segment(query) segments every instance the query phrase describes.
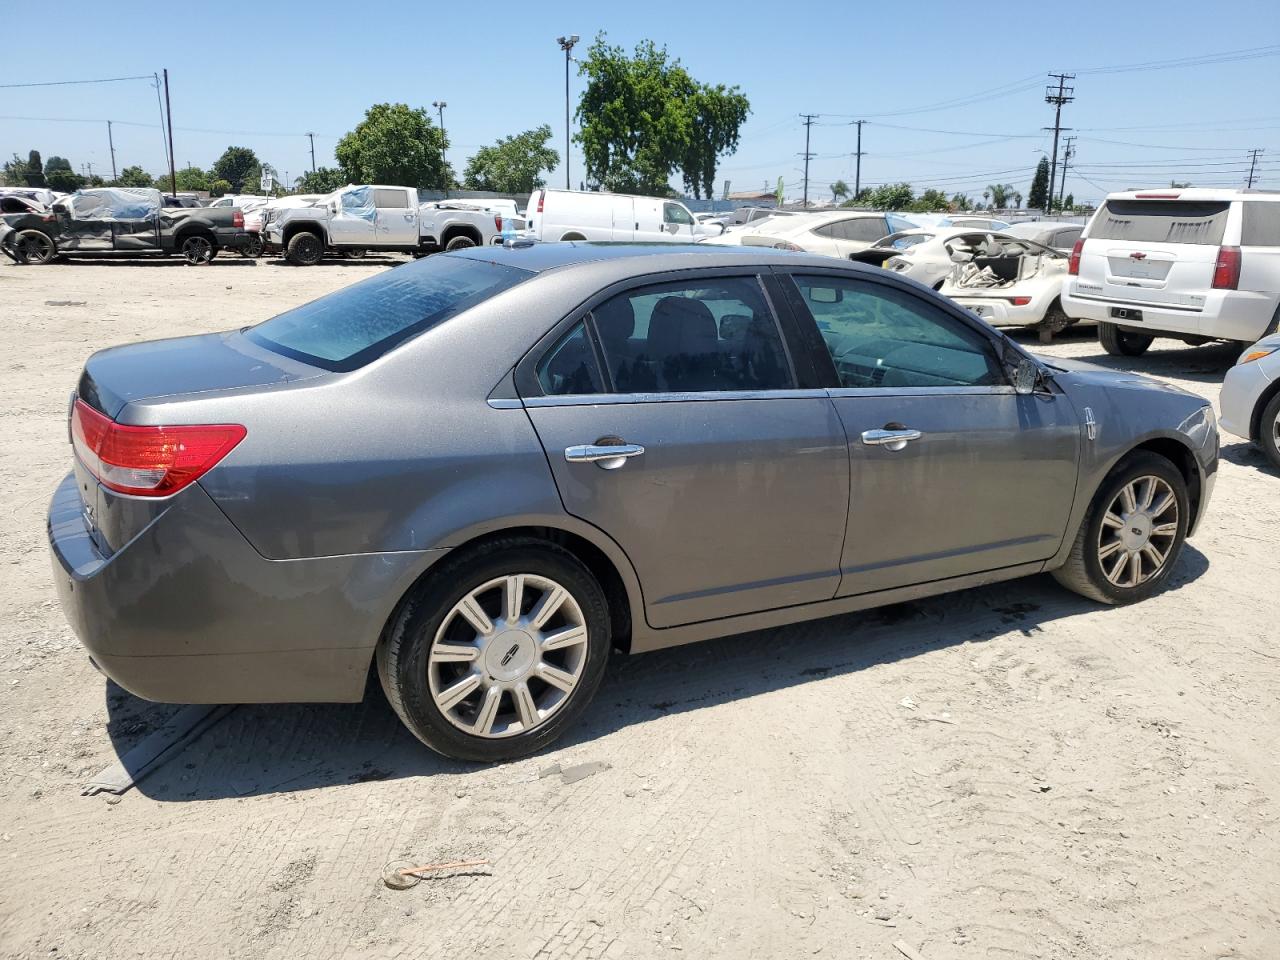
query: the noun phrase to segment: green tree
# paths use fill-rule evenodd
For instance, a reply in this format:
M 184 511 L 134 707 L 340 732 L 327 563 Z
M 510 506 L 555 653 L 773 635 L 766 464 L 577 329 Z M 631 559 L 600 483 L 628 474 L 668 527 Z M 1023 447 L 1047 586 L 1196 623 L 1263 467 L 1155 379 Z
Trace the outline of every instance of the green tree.
M 1028 204 L 1030 208 L 1047 211 L 1050 200 L 1049 191 L 1049 179 L 1050 175 L 1049 162 L 1047 157 L 1042 156 L 1037 165 L 1028 196 Z
M 939 189 L 927 189 L 916 199 L 910 205 L 909 209 L 915 212 L 946 212 L 949 207 L 948 197 Z
M 261 164 L 253 149 L 230 145 L 213 165 L 210 172 L 213 178 L 225 180 L 230 184 L 232 193 L 244 193 L 247 184 L 256 187 L 261 175 Z
M 1014 191 L 1013 185 L 1008 184 L 990 184 L 984 192 L 984 199 L 989 196 L 992 209 L 1000 209 L 1005 208 Z
M 839 203 L 843 200 L 848 198 L 850 194 L 850 187 L 841 179 L 839 179 L 831 184 L 831 189 L 834 203 Z
M 855 198 L 845 205 L 868 206 L 878 210 L 894 211 L 905 210 L 911 207 L 915 200 L 914 191 L 909 183 L 902 182 L 895 184 L 887 184 L 874 188 L 866 188 Z
M 65 170 L 62 166 L 51 169 L 47 166 L 45 179 L 49 188 L 56 191 L 71 193 L 86 185 L 86 178 L 74 173 L 68 166 Z M 60 158 L 50 158 L 49 164 L 53 164 L 54 159 Z
M 47 185 L 39 150 L 32 149 L 29 153 L 25 173 L 26 185 L 30 187 L 46 187 Z
M 210 181 L 209 190 L 211 197 L 220 197 L 232 191 L 232 186 L 230 182 L 221 178 Z
M 412 108 L 402 103 L 381 103 L 369 107 L 363 120 L 336 144 L 335 155 L 347 180 L 353 183 L 377 183 L 415 187 L 421 189 L 446 189 L 454 182 L 453 171 L 443 157 L 448 141 L 424 108 Z
M 68 160 L 57 155 L 53 155 L 48 158 L 44 165 L 44 170 L 46 177 L 53 172 L 61 170 L 68 172 L 73 172 L 73 168 Z
M 156 186 L 154 179 L 139 166 L 128 166 L 122 170 L 118 179 L 113 182 L 114 186 L 143 188 Z
M 5 162 L 3 170 L 4 184 L 10 186 L 25 186 L 26 163 L 15 152 L 10 161 Z
M 182 191 L 205 191 L 209 189 L 209 175 L 198 166 L 190 166 L 176 171 L 177 190 Z
M 968 211 L 972 209 L 972 203 L 967 195 L 958 191 L 951 198 L 949 205 L 951 209 L 958 211 Z
M 713 196 L 717 159 L 736 151 L 740 127 L 750 110 L 748 99 L 736 87 L 710 86 L 697 83 L 677 60 L 648 40 L 639 43 L 631 56 L 621 47 L 607 45 L 604 33 L 599 33 L 578 70 L 588 79 L 575 113 L 581 127 L 575 138 L 583 147 L 587 178 L 611 190 L 662 195 L 669 192 L 669 179 L 679 169 L 686 186 L 696 196 Z
M 1073 194 L 1068 193 L 1063 201 L 1063 209 L 1068 211 L 1073 210 L 1075 206 Z
M 309 172 L 296 179 L 294 186 L 298 192 L 323 194 L 338 190 L 349 182 L 341 170 L 321 166 L 315 172 Z
M 529 193 L 545 184 L 541 171 L 553 169 L 561 161 L 558 152 L 547 145 L 553 133 L 548 124 L 515 135 L 502 138 L 494 145 L 480 148 L 468 163 L 464 175 L 464 184 L 468 189 L 512 193 Z

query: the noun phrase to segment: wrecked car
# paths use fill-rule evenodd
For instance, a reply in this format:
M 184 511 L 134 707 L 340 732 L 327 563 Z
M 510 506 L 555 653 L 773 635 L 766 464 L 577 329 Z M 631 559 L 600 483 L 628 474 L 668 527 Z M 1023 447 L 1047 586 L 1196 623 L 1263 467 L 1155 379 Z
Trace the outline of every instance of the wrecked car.
M 1036 242 L 987 234 L 980 243 L 963 248 L 957 243 L 951 253 L 952 269 L 938 290 L 992 325 L 998 327 L 1019 326 L 1036 328 L 1043 343 L 1076 322 L 1063 312 L 1060 296 L 1070 260 L 1067 255 Z
M 114 253 L 181 255 L 189 265 L 209 263 L 222 248 L 240 249 L 248 243 L 243 214 L 238 208 L 164 208 L 159 190 L 139 188 L 90 188 L 57 200 L 48 210 L 0 214 L 0 251 L 19 264 L 48 264 L 62 254 L 91 255 Z

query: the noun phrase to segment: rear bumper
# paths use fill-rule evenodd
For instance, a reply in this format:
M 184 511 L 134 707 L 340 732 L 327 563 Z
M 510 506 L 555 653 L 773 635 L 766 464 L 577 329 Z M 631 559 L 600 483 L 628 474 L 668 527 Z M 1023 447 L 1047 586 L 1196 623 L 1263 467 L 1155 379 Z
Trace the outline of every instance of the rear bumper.
M 184 703 L 357 701 L 362 698 L 371 657 L 382 628 L 400 598 L 424 568 L 446 551 L 369 554 L 271 562 L 256 552 L 198 484 L 184 489 L 143 530 L 108 559 L 94 546 L 84 519 L 84 506 L 73 474 L 59 485 L 48 510 L 48 529 L 54 580 L 65 616 L 97 666 L 121 686 L 144 699 Z
M 1067 278 L 1060 300 L 1065 311 L 1071 318 L 1116 323 L 1135 330 L 1148 330 L 1157 335 L 1162 333 L 1230 340 L 1253 343 L 1265 333 L 1275 309 L 1273 302 L 1266 295 L 1245 291 L 1212 291 L 1206 295 L 1203 310 L 1173 309 L 1157 303 L 1080 293 L 1076 278 Z M 1111 315 L 1114 307 L 1141 311 L 1142 321 L 1118 319 Z
M 1017 306 L 1005 300 L 995 297 L 966 296 L 955 292 L 951 298 L 961 306 L 972 311 L 992 326 L 1029 326 L 1037 324 L 1045 317 L 1045 302 L 1034 300 L 1027 305 Z
M 219 248 L 238 250 L 249 245 L 252 236 L 247 230 L 232 230 L 220 229 L 215 231 L 215 238 Z
M 1258 400 L 1272 383 L 1260 362 L 1252 362 L 1231 368 L 1224 379 L 1219 397 L 1220 415 L 1219 422 L 1222 429 L 1228 433 L 1246 440 L 1255 440 L 1251 426 Z

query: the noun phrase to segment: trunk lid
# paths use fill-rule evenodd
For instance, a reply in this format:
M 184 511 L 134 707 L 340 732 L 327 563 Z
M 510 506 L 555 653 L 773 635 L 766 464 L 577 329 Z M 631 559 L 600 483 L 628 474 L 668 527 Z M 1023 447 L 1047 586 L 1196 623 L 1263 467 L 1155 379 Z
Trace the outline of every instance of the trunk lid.
M 94 354 L 87 361 L 77 389 L 78 397 L 113 420 L 128 403 L 139 400 L 189 395 L 249 387 L 267 387 L 318 377 L 326 371 L 275 353 L 255 344 L 238 331 L 132 344 L 108 349 Z

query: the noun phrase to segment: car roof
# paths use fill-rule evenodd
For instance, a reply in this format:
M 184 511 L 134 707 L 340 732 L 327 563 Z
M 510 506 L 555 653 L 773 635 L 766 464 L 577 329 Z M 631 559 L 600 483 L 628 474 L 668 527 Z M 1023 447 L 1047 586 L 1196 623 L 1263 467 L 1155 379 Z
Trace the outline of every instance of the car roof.
M 438 256 L 455 256 L 513 267 L 537 273 L 584 264 L 606 261 L 635 261 L 637 265 L 643 263 L 645 272 L 686 269 L 702 266 L 808 265 L 817 266 L 858 266 L 830 257 L 765 247 L 699 244 L 592 242 L 562 241 L 508 247 L 499 245 L 471 247 Z
M 1280 201 L 1280 191 L 1242 188 L 1150 188 L 1142 190 L 1122 191 L 1109 193 L 1106 199 L 1142 199 L 1200 201 L 1228 201 L 1246 199 Z

